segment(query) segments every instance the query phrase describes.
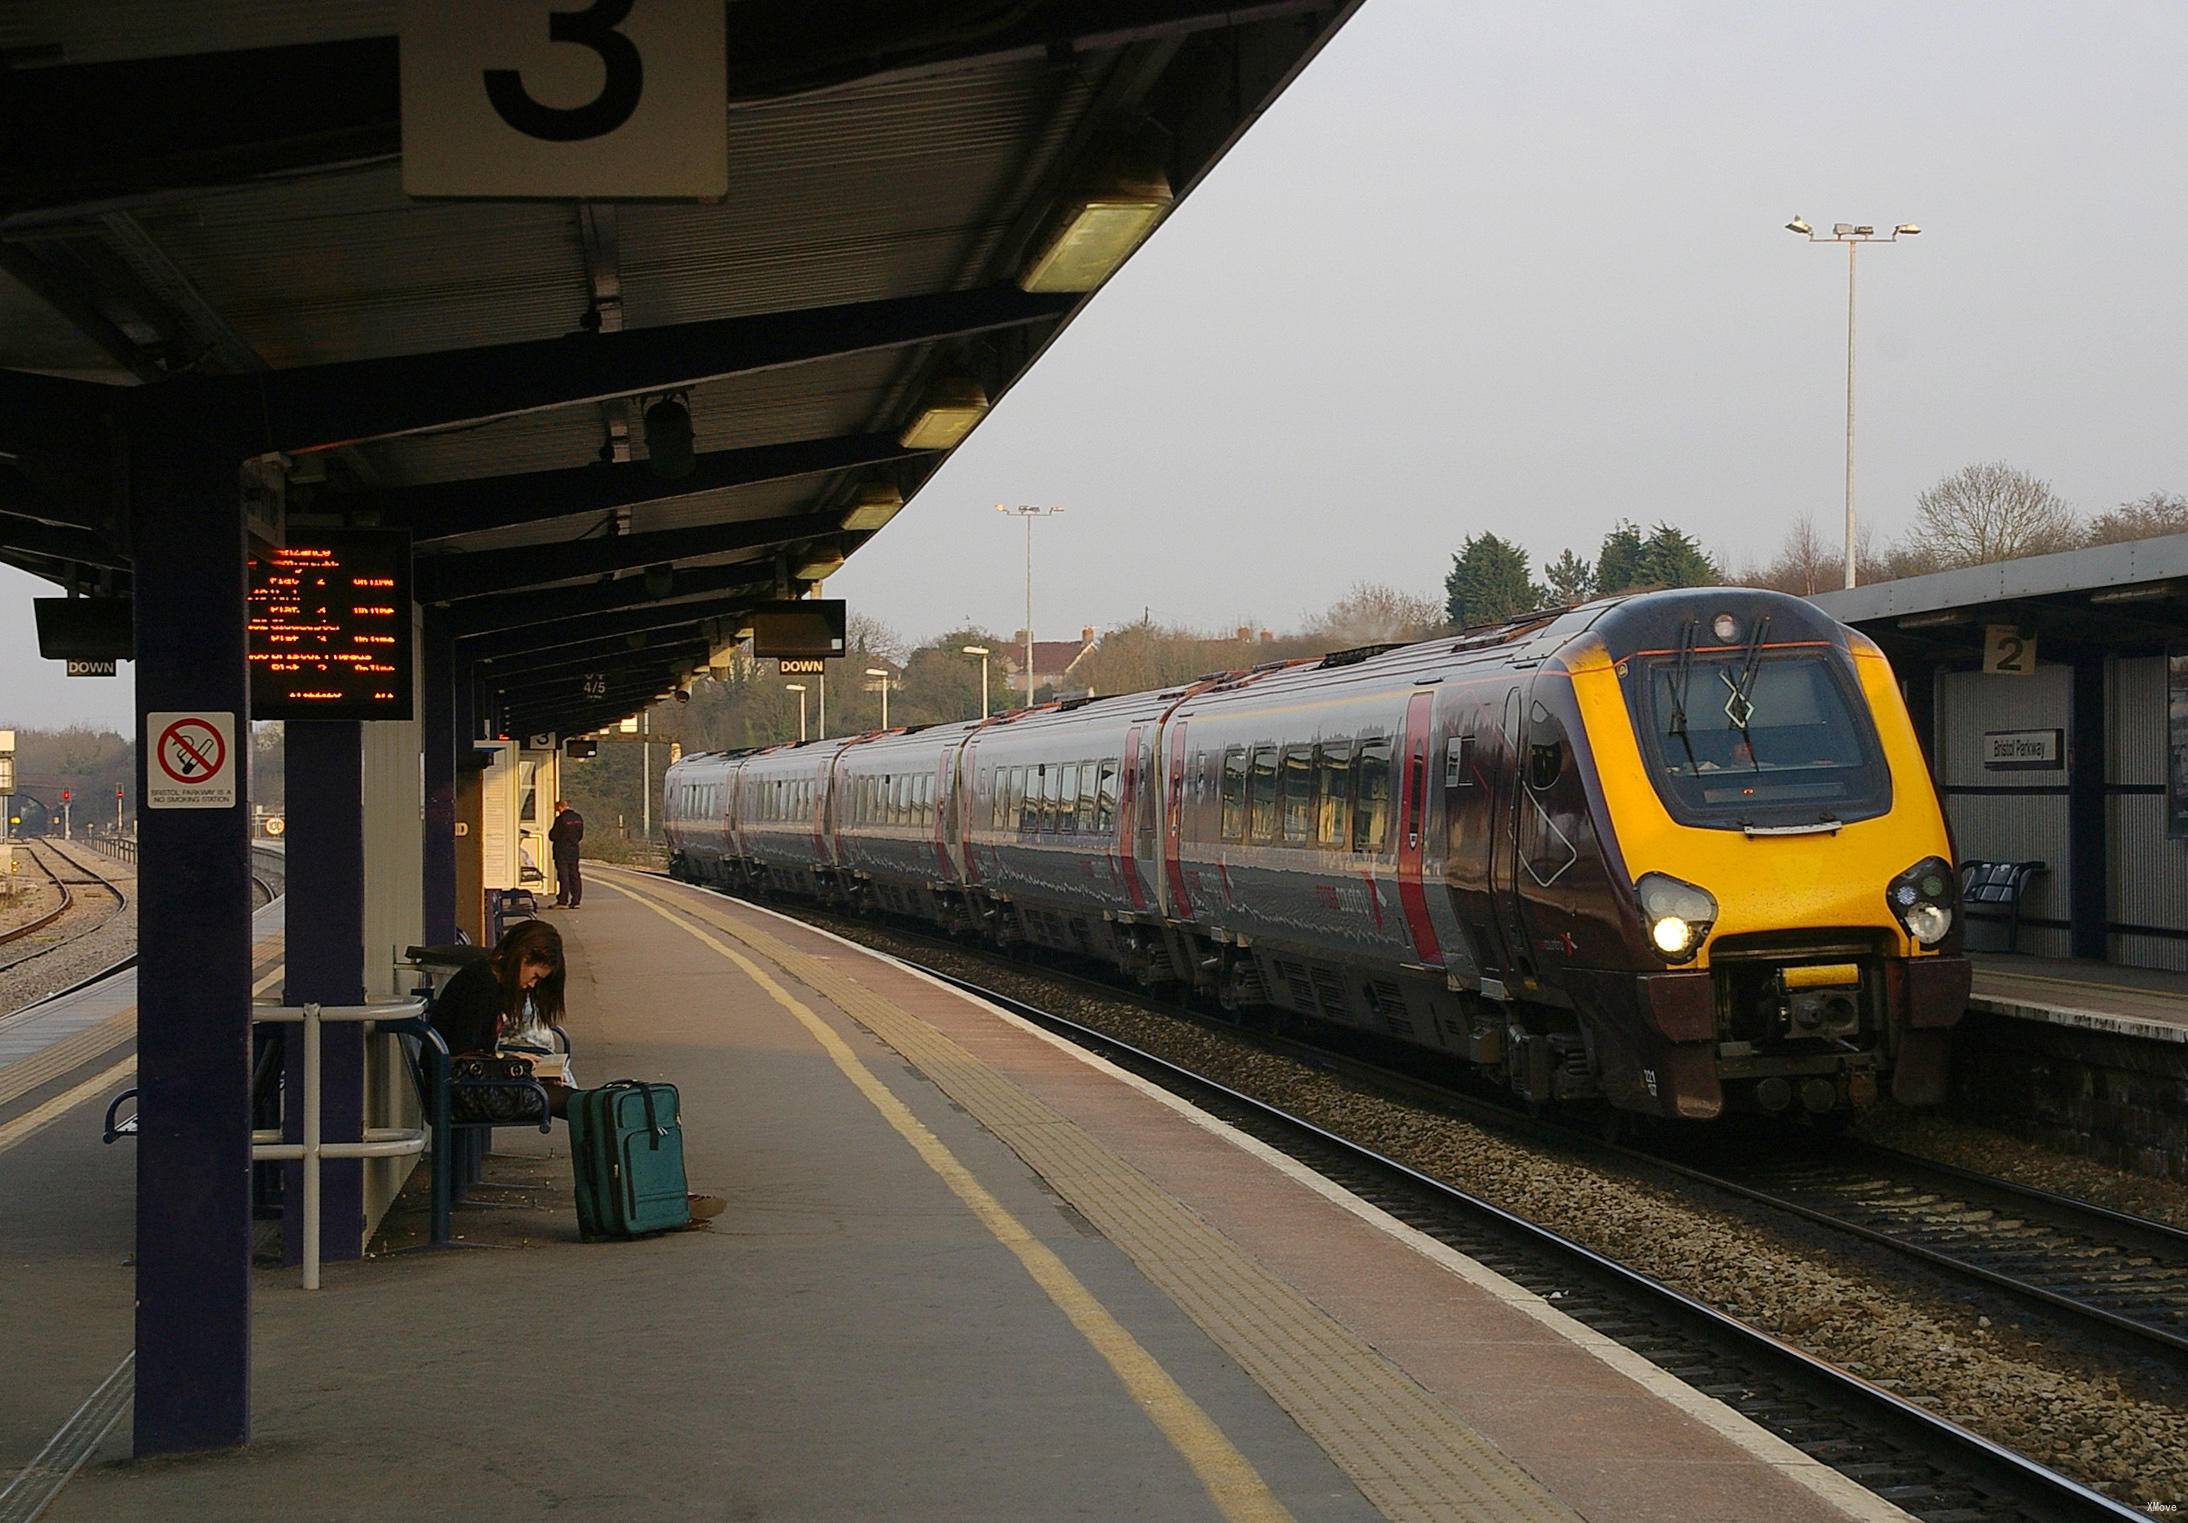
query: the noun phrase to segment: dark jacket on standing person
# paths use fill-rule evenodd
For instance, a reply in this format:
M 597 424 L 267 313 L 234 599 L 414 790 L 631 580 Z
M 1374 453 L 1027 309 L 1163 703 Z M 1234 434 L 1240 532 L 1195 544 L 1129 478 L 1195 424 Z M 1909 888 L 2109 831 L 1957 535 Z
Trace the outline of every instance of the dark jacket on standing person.
M 573 808 L 566 808 L 556 818 L 549 832 L 549 840 L 557 857 L 574 857 L 578 855 L 584 832 L 584 822 L 581 814 Z

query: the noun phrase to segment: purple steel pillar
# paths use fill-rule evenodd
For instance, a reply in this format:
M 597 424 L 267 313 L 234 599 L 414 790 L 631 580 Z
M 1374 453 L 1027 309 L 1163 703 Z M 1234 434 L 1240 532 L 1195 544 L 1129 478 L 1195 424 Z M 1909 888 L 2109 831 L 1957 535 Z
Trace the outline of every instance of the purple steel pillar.
M 424 612 L 421 651 L 423 703 L 421 742 L 424 762 L 423 849 L 423 933 L 426 944 L 445 945 L 455 942 L 455 830 L 457 815 L 455 785 L 457 729 L 454 647 L 445 610 L 429 607 Z
M 229 719 L 237 750 L 250 744 L 245 654 L 244 518 L 236 456 L 176 430 L 155 429 L 133 441 L 130 522 L 134 575 L 140 872 L 138 883 L 137 1063 L 139 1092 L 134 1444 L 138 1456 L 240 1445 L 248 1439 L 251 1233 L 250 1088 L 251 891 L 248 817 L 240 782 L 230 807 L 156 808 L 145 790 L 151 713 L 176 712 Z M 244 759 L 230 755 L 225 762 L 240 779 Z
M 364 1000 L 364 848 L 362 810 L 362 724 L 352 721 L 295 721 L 286 728 L 285 1004 L 356 1005 Z M 321 1135 L 325 1141 L 355 1141 L 363 1138 L 363 1029 L 354 1023 L 334 1023 L 322 1028 Z M 363 1165 L 357 1160 L 328 1160 L 321 1161 L 320 1255 L 326 1260 L 357 1259 L 363 1250 Z M 285 1137 L 301 1141 L 303 1076 L 301 1028 L 289 1028 L 285 1055 Z M 302 1165 L 285 1169 L 283 1232 L 286 1262 L 302 1262 Z

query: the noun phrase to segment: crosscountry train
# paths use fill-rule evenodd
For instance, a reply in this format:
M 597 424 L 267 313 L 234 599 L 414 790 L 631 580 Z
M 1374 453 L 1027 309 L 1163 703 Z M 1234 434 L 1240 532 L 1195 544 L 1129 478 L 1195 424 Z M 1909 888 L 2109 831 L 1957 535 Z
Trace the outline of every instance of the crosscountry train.
M 1835 1115 L 1889 1093 L 1907 1105 L 1942 1099 L 1948 1038 L 1969 993 L 1947 829 L 1893 673 L 1875 644 L 1800 599 L 1756 590 L 1702 589 L 1636 594 L 1437 640 L 1215 674 L 1169 690 L 1070 700 L 973 721 L 682 759 L 667 771 L 663 809 L 672 873 L 686 880 L 921 918 L 949 931 L 1096 958 L 1154 984 L 1370 1030 L 1457 1055 L 1532 1101 L 1600 1099 L 1625 1112 L 1699 1119 L 1734 1110 Z

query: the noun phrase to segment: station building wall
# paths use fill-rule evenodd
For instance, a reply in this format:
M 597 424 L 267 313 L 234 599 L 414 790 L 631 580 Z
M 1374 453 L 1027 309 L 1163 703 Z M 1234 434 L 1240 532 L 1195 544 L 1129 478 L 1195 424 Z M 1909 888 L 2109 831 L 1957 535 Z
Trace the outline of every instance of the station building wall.
M 2074 777 L 2073 666 L 2042 662 L 2028 677 L 1946 670 L 1936 675 L 1933 767 L 1960 859 L 2043 860 L 2049 867 L 2024 900 L 2019 950 L 2036 956 L 2068 957 L 2070 890 L 2078 869 L 2071 844 L 2069 786 Z M 2188 970 L 2188 842 L 2165 838 L 2166 698 L 2164 659 L 2152 656 L 2106 657 L 2104 664 L 2105 872 L 2109 959 L 2126 966 Z M 1983 764 L 1986 732 L 2059 729 L 2064 740 L 2056 768 L 2001 771 Z

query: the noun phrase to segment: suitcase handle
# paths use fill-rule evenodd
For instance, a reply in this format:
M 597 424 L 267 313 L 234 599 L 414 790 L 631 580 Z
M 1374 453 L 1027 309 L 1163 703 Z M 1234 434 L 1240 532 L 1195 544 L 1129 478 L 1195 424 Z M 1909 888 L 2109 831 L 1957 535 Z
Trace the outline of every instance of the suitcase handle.
M 658 1152 L 662 1138 L 668 1134 L 667 1129 L 659 1124 L 651 1093 L 651 1086 L 641 1081 L 631 1080 L 617 1080 L 601 1087 L 605 1089 L 635 1088 L 640 1091 L 650 1137 L 650 1149 Z

